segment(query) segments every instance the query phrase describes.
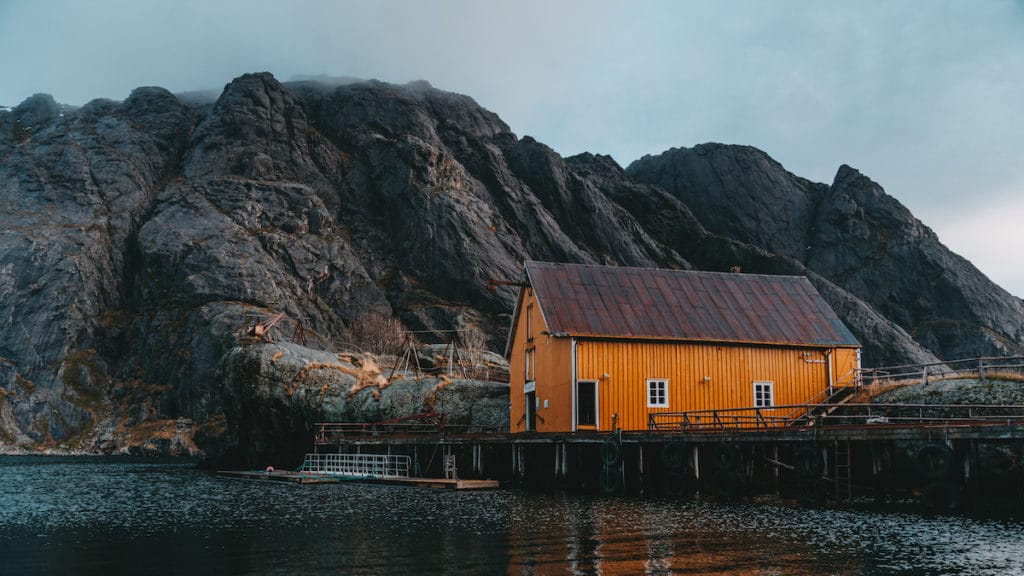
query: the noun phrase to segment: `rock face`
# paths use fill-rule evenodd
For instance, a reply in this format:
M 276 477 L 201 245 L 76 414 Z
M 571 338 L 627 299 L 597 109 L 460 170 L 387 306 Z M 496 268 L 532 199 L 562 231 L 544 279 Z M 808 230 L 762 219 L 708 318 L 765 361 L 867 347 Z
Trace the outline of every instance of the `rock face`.
M 790 174 L 760 151 L 749 147 L 706 144 L 690 148 L 676 148 L 656 157 L 648 156 L 633 163 L 626 172 L 637 181 L 659 186 L 686 204 L 709 230 L 791 258 L 861 300 L 913 336 L 918 343 L 945 360 L 984 355 L 1024 355 L 1024 303 L 987 279 L 979 270 L 941 244 L 934 233 L 878 185 L 849 166 L 841 166 L 831 186 L 815 184 Z
M 313 441 L 315 422 L 376 422 L 427 412 L 443 414 L 448 425 L 469 425 L 507 430 L 509 423 L 508 387 L 504 384 L 440 377 L 422 377 L 405 371 L 392 375 L 388 366 L 383 366 L 380 357 L 348 354 L 335 355 L 287 343 L 254 345 L 234 348 L 223 357 L 220 378 L 231 402 L 225 406 L 226 421 L 234 427 L 232 437 L 237 443 L 226 447 L 228 459 L 252 462 L 266 461 L 289 462 L 307 451 Z
M 969 262 L 947 249 L 930 229 L 912 216 L 899 202 L 884 193 L 881 187 L 845 164 L 839 170 L 819 209 L 807 266 L 844 287 L 914 335 L 919 342 L 945 359 L 1024 354 L 1024 303 L 994 284 Z
M 803 262 L 813 233 L 817 201 L 827 186 L 811 182 L 790 173 L 765 153 L 753 147 L 715 144 L 702 144 L 691 148 L 673 148 L 656 157 L 645 156 L 631 165 L 626 171 L 638 181 L 659 186 L 684 202 L 710 231 Z
M 863 301 L 811 270 L 794 258 L 771 253 L 762 248 L 721 235 L 709 232 L 693 214 L 687 205 L 661 187 L 637 183 L 609 158 L 583 154 L 567 160 L 579 173 L 592 181 L 599 190 L 627 210 L 663 244 L 673 246 L 687 257 L 694 267 L 705 270 L 727 271 L 737 267 L 746 272 L 753 273 L 807 276 L 863 345 L 863 353 L 867 364 L 876 366 L 909 363 L 931 363 L 940 361 L 915 341 L 907 332 L 888 320 Z
M 755 148 L 705 145 L 642 159 L 625 171 L 609 158 L 587 154 L 565 159 L 530 137 L 517 138 L 500 119 L 465 96 L 439 91 L 422 82 L 402 86 L 356 81 L 330 85 L 307 81 L 283 84 L 265 73 L 244 75 L 228 84 L 217 99 L 179 98 L 160 88 L 137 88 L 125 102 L 98 100 L 72 111 L 39 94 L 0 116 L 0 203 L 9 209 L 0 211 L 0 449 L 155 450 L 251 460 L 307 447 L 311 423 L 319 419 L 371 420 L 422 412 L 429 396 L 456 422 L 495 422 L 507 416 L 507 389 L 484 383 L 395 377 L 387 386 L 351 392 L 362 368 L 326 350 L 353 350 L 358 329 L 393 315 L 428 342 L 446 342 L 456 333 L 464 345 L 502 349 L 515 293 L 510 287 L 487 290 L 488 280 L 517 280 L 524 259 L 756 272 L 807 275 L 865 345 L 866 365 L 1022 351 L 1022 304 L 939 244 L 932 233 L 871 181 L 845 166 L 830 186 L 799 179 Z M 279 344 L 254 344 L 241 337 L 244 328 L 283 312 L 271 335 Z M 324 373 L 295 375 L 316 364 L 344 366 Z

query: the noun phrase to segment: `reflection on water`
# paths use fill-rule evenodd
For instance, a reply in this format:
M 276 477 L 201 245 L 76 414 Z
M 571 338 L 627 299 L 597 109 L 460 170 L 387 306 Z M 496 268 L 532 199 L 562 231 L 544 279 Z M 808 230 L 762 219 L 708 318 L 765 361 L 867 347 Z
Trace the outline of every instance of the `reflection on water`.
M 0 574 L 289 574 L 312 573 L 380 574 L 462 573 L 485 574 L 794 574 L 801 575 L 850 574 L 1024 574 L 1024 525 L 1007 522 L 852 511 L 810 510 L 772 506 L 718 505 L 679 501 L 536 494 L 513 491 L 471 493 L 350 485 L 303 486 L 221 479 L 183 464 L 103 460 L 0 457 Z

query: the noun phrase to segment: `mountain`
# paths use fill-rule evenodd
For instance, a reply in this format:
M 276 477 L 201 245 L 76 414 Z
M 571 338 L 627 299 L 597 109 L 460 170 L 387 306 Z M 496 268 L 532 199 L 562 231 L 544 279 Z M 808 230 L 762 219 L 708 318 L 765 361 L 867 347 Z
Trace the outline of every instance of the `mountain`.
M 625 170 L 606 156 L 586 154 L 566 159 L 530 137 L 518 138 L 502 120 L 466 96 L 440 91 L 422 81 L 400 86 L 370 81 L 280 83 L 268 73 L 243 75 L 228 84 L 214 102 L 150 87 L 137 89 L 123 102 L 96 100 L 72 110 L 41 94 L 0 115 L 0 203 L 0 277 L 0 445 L 108 451 L 182 436 L 172 430 L 180 417 L 192 421 L 187 441 L 210 453 L 242 445 L 256 428 L 281 429 L 333 413 L 359 418 L 327 382 L 301 383 L 277 363 L 280 353 L 344 373 L 365 369 L 347 360 L 332 363 L 300 346 L 247 346 L 244 329 L 284 312 L 273 333 L 276 340 L 308 340 L 308 349 L 347 350 L 364 327 L 393 316 L 428 341 L 443 342 L 453 334 L 496 350 L 502 349 L 515 293 L 509 285 L 488 290 L 489 280 L 517 280 L 525 259 L 755 272 L 807 275 L 865 345 L 865 365 L 934 361 L 981 354 L 1022 353 L 1024 306 L 938 242 L 933 233 L 866 177 L 844 166 L 831 185 L 813 183 L 788 173 L 764 153 L 750 147 L 709 144 L 643 158 Z M 259 393 L 245 383 L 257 378 Z
M 813 183 L 790 173 L 764 153 L 751 147 L 704 144 L 689 148 L 672 149 L 660 155 L 644 157 L 630 165 L 626 173 L 639 182 L 659 186 L 687 205 L 709 230 L 793 259 L 857 297 L 912 335 L 915 340 L 944 360 L 982 356 L 1017 355 L 1024 353 L 1024 303 L 990 281 L 976 267 L 941 244 L 935 234 L 878 185 L 846 164 L 840 167 L 831 186 Z

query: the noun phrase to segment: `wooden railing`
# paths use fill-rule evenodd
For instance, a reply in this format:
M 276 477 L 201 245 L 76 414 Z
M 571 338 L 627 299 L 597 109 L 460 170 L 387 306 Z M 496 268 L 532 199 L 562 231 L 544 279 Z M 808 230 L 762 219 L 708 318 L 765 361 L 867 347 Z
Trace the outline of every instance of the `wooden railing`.
M 971 378 L 977 378 L 983 382 L 989 379 L 1007 379 L 1024 381 L 1024 357 L 1020 356 L 1010 357 L 984 357 L 936 363 L 903 365 L 860 369 L 857 376 L 857 385 L 896 384 L 927 383 L 941 380 Z
M 671 413 L 649 413 L 648 429 L 656 431 L 751 431 L 803 426 L 820 426 L 879 425 L 888 424 L 905 425 L 964 424 L 968 423 L 985 424 L 1024 423 L 1024 405 L 867 404 L 799 404 L 757 408 L 714 409 Z M 790 413 L 800 413 L 801 417 L 791 417 Z M 802 414 L 814 414 L 810 419 Z

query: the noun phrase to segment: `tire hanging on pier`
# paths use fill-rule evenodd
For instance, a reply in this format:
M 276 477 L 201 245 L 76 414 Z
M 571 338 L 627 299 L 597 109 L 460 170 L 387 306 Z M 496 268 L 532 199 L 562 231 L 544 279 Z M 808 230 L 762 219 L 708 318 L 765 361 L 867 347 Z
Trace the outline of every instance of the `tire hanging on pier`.
M 794 456 L 794 467 L 801 478 L 815 478 L 821 474 L 822 460 L 817 448 L 813 446 L 802 446 L 795 451 Z
M 815 478 L 802 478 L 796 481 L 796 498 L 797 502 L 803 505 L 823 505 L 826 501 L 826 493 L 824 484 Z
M 602 481 L 602 488 L 605 494 L 611 494 L 619 492 L 622 486 L 622 468 L 620 464 L 616 466 L 605 466 Z
M 669 470 L 664 477 L 664 487 L 663 485 L 664 494 L 674 497 L 684 496 L 690 492 L 690 486 L 689 471 L 685 468 Z
M 947 475 L 951 467 L 953 459 L 953 453 L 951 449 L 944 444 L 938 443 L 930 443 L 924 445 L 916 451 L 913 457 L 914 467 L 922 477 L 927 480 L 933 480 L 941 478 Z
M 684 466 L 686 455 L 686 447 L 684 443 L 679 441 L 666 444 L 662 447 L 661 454 L 661 461 L 665 468 L 669 470 L 678 470 Z
M 724 500 L 731 500 L 739 498 L 742 494 L 743 490 L 743 481 L 739 474 L 734 470 L 730 469 L 717 469 L 712 476 L 712 482 L 714 493 L 716 497 Z
M 617 431 L 605 439 L 601 446 L 601 456 L 603 465 L 601 483 L 604 493 L 610 494 L 619 492 L 622 486 L 623 475 L 622 462 L 622 453 L 621 436 Z
M 605 440 L 602 444 L 601 449 L 602 460 L 606 467 L 621 466 L 622 458 L 622 450 L 621 443 L 617 435 L 613 435 Z
M 739 453 L 738 449 L 735 445 L 726 443 L 720 443 L 715 446 L 712 454 L 714 466 L 717 470 L 730 470 L 735 467 L 739 460 Z
M 942 480 L 932 482 L 924 486 L 921 491 L 921 502 L 930 508 L 943 511 L 953 511 L 958 509 L 960 502 L 960 490 L 958 486 L 951 482 Z

